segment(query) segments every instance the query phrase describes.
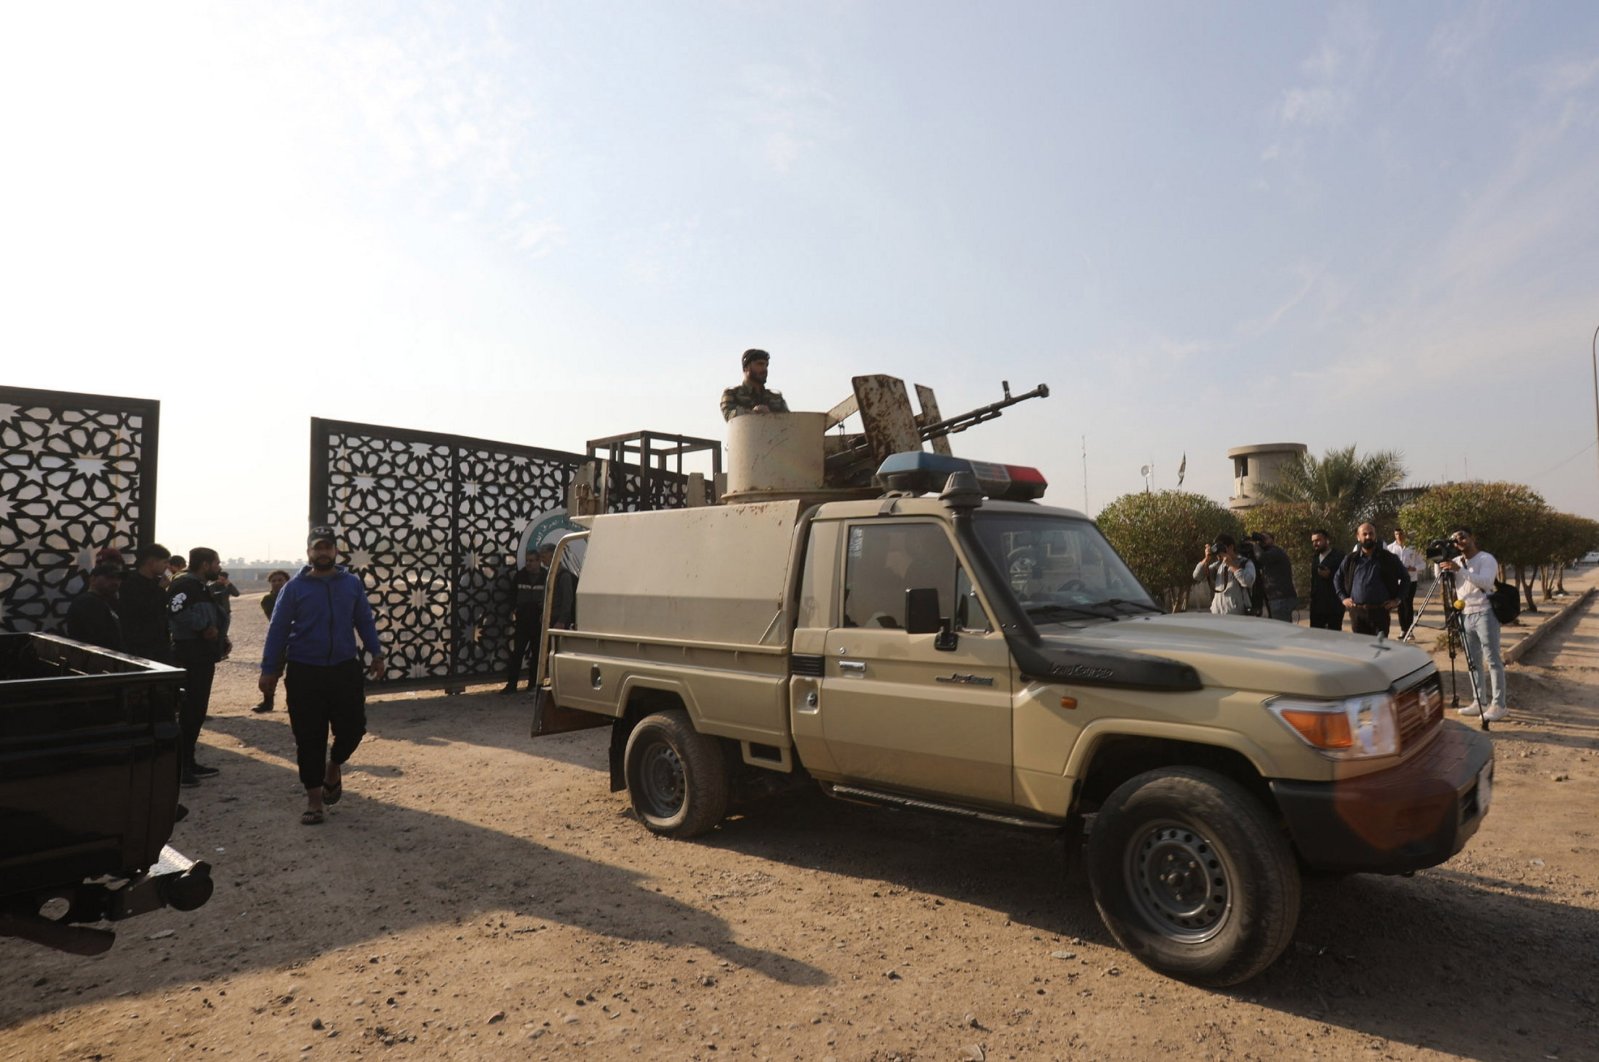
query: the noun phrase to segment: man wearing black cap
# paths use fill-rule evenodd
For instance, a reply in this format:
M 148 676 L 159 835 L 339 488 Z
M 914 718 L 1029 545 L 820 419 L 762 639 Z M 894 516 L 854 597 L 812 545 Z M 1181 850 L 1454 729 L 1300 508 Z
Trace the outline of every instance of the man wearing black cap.
M 724 390 L 721 401 L 721 410 L 725 421 L 744 414 L 787 413 L 789 409 L 781 393 L 766 389 L 770 356 L 765 350 L 749 349 L 744 352 L 742 359 L 744 378 L 740 385 Z
M 336 563 L 338 551 L 335 528 L 318 524 L 308 534 L 308 566 L 283 587 L 274 606 L 263 652 L 259 689 L 268 700 L 274 696 L 279 677 L 285 674 L 286 702 L 296 745 L 299 778 L 307 793 L 307 806 L 300 819 L 303 825 L 320 825 L 325 819 L 325 809 L 342 798 L 342 769 L 365 735 L 364 691 L 361 660 L 356 635 L 372 659 L 365 672 L 375 679 L 383 674 L 381 645 L 364 584 L 358 576 Z
M 215 578 L 221 567 L 218 553 L 211 548 L 197 547 L 190 550 L 186 570 L 169 584 L 167 601 L 169 630 L 172 638 L 173 663 L 185 669 L 185 699 L 179 716 L 185 747 L 185 759 L 180 785 L 197 786 L 200 778 L 219 773 L 216 768 L 198 764 L 195 759 L 198 737 L 206 719 L 217 662 L 228 656 L 231 646 L 228 636 L 229 616 L 218 608 L 207 588 L 207 583 Z
M 168 664 L 171 657 L 171 640 L 167 615 L 167 596 L 163 584 L 171 553 L 159 543 L 149 543 L 138 548 L 133 569 L 125 573 L 119 598 L 123 643 L 128 654 Z
M 87 589 L 71 602 L 65 620 L 67 638 L 119 652 L 124 648 L 117 609 L 119 592 L 124 571 L 120 564 L 99 563 L 90 571 Z
M 538 645 L 543 613 L 549 562 L 555 549 L 552 543 L 546 543 L 528 553 L 525 566 L 513 575 L 513 647 L 506 683 L 500 693 L 515 694 L 524 657 L 528 667 L 528 689 L 532 689 L 536 678 Z

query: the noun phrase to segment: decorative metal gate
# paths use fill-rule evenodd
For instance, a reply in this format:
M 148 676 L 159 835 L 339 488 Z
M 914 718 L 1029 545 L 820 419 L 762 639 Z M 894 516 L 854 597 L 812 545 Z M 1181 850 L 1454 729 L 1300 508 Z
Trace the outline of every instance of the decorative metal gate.
M 97 550 L 110 545 L 123 551 L 131 564 L 133 549 L 154 538 L 159 401 L 0 386 L 0 629 L 23 631 L 57 630 L 73 597 L 83 590 Z
M 325 521 L 339 529 L 346 562 L 364 580 L 386 645 L 384 687 L 458 687 L 502 678 L 508 666 L 511 635 L 511 578 L 528 525 L 565 506 L 567 488 L 578 468 L 590 459 L 584 455 L 464 437 L 313 418 L 309 514 L 313 523 Z

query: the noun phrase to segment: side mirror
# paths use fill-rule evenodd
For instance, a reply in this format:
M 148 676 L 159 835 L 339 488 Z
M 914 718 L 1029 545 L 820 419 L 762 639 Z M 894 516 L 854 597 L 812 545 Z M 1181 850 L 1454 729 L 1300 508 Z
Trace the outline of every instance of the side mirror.
M 914 588 L 906 590 L 905 609 L 907 633 L 912 634 L 936 633 L 943 629 L 943 623 L 939 611 L 939 592 L 933 588 Z

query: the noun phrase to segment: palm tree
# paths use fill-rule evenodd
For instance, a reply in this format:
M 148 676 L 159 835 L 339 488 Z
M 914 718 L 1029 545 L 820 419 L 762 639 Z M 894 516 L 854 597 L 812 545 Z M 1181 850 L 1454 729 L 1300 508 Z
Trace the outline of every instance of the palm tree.
M 1385 503 L 1384 493 L 1399 486 L 1407 474 L 1398 451 L 1380 451 L 1358 456 L 1355 445 L 1340 449 L 1330 449 L 1319 459 L 1306 453 L 1281 467 L 1277 481 L 1262 488 L 1262 493 L 1268 501 L 1305 504 L 1347 533 L 1363 522 L 1387 515 L 1393 507 Z

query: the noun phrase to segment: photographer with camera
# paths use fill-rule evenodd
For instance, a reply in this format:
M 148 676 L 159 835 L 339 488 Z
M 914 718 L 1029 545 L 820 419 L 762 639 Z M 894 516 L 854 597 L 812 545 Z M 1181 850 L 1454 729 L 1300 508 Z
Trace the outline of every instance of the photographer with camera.
M 1375 525 L 1365 522 L 1357 529 L 1357 549 L 1343 559 L 1335 578 L 1337 593 L 1350 614 L 1352 633 L 1389 635 L 1390 615 L 1403 598 L 1410 579 L 1402 562 L 1392 554 L 1379 547 Z
M 1249 558 L 1240 554 L 1236 541 L 1231 535 L 1223 533 L 1217 536 L 1215 543 L 1206 546 L 1204 557 L 1196 566 L 1193 573 L 1193 580 L 1207 579 L 1213 593 L 1210 609 L 1211 613 L 1246 615 L 1250 613 L 1250 589 L 1256 581 L 1256 568 Z
M 1462 716 L 1481 716 L 1490 722 L 1500 720 L 1508 712 L 1505 671 L 1500 649 L 1500 624 L 1494 613 L 1490 599 L 1499 571 L 1497 559 L 1477 546 L 1474 534 L 1470 528 L 1460 527 L 1451 533 L 1450 542 L 1459 552 L 1458 556 L 1438 562 L 1439 571 L 1457 574 L 1456 589 L 1461 606 L 1465 649 L 1474 669 L 1490 678 L 1490 705 L 1484 706 L 1477 700 L 1458 710 Z M 1486 652 L 1487 667 L 1482 666 Z

